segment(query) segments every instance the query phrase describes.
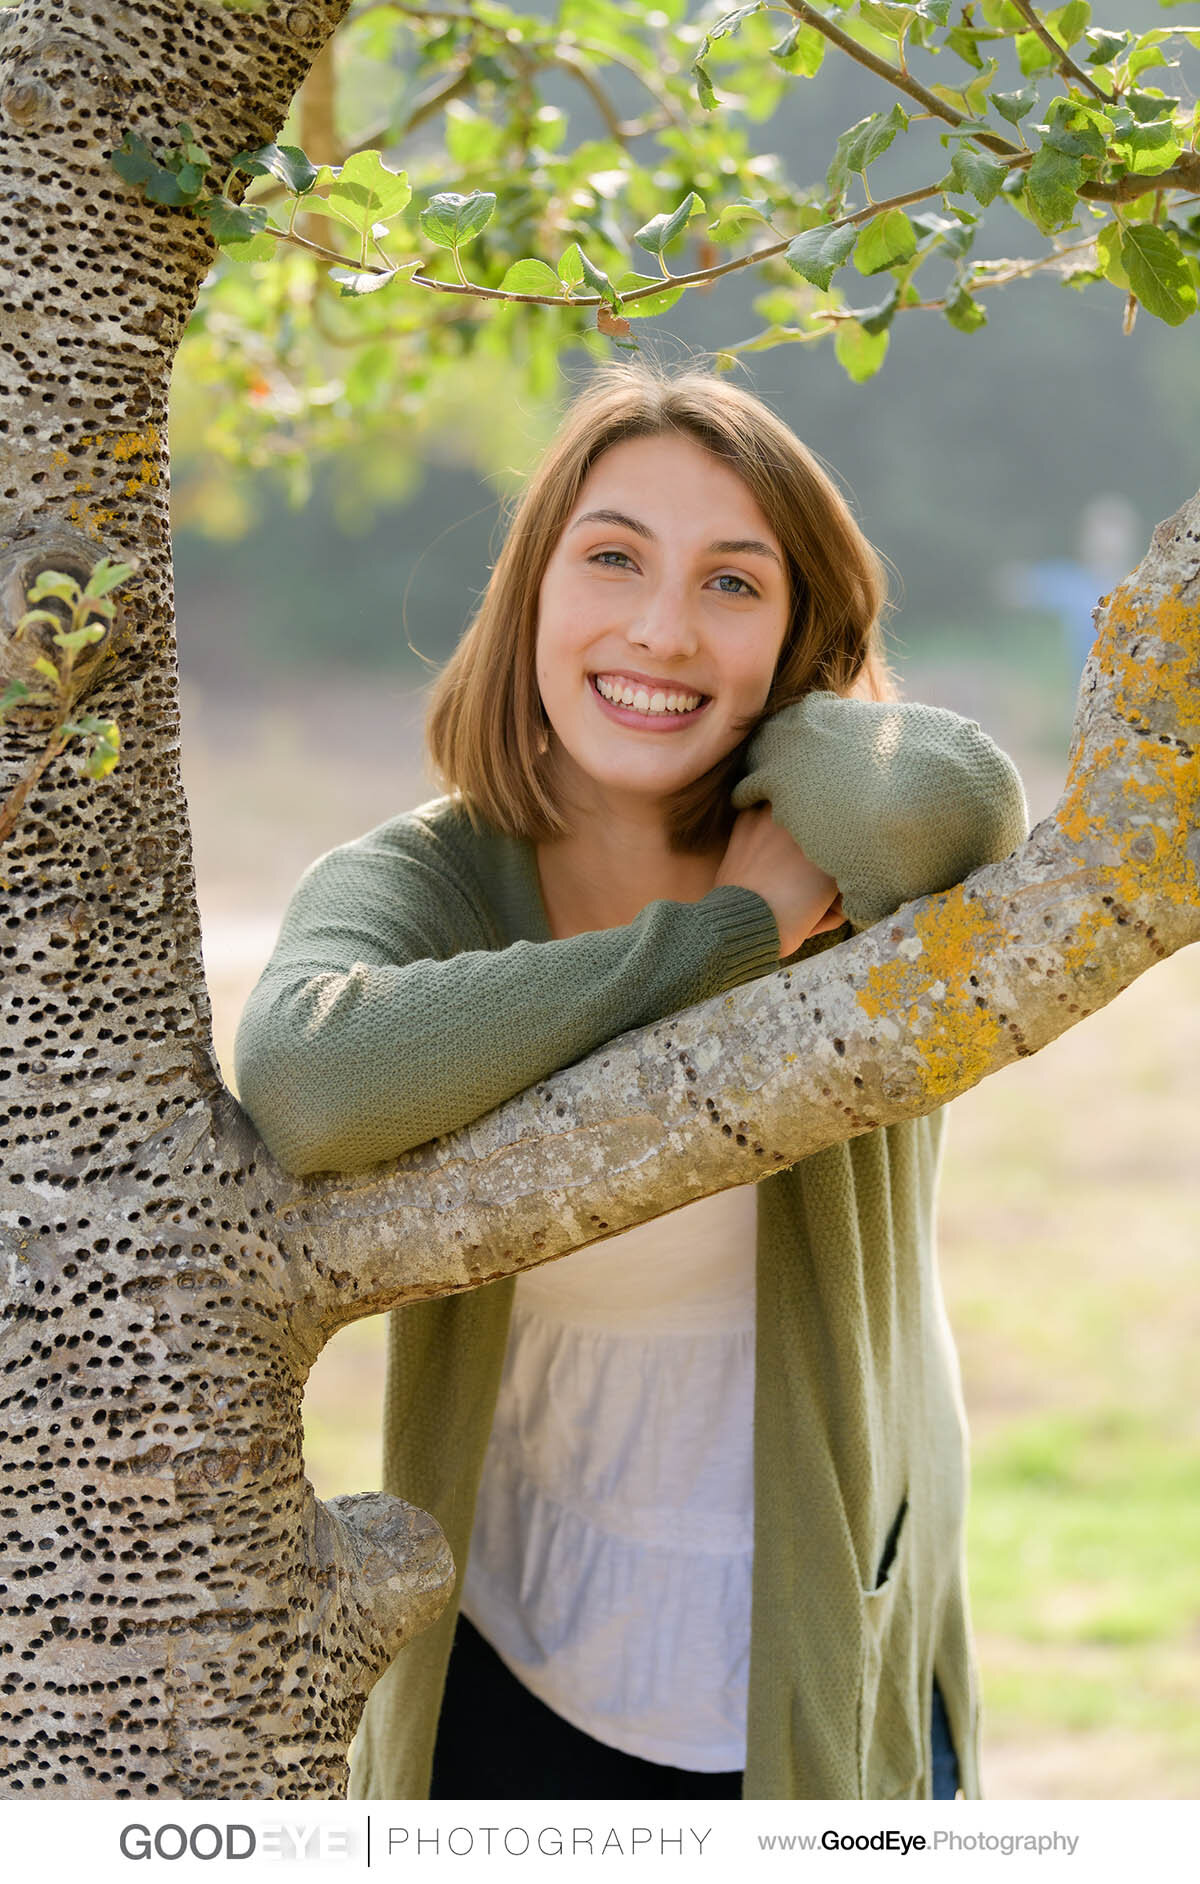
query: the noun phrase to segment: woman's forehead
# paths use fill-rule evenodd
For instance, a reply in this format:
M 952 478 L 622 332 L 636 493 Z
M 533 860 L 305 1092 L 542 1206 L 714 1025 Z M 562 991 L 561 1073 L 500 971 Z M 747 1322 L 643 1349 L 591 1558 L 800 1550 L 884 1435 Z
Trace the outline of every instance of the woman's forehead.
M 639 504 L 652 530 L 656 519 L 677 523 L 681 516 L 694 517 L 701 506 L 728 519 L 735 511 L 771 540 L 771 530 L 752 490 L 735 469 L 693 439 L 677 434 L 657 434 L 621 441 L 608 448 L 591 467 L 567 521 L 568 527 L 588 512 L 600 508 L 634 517 Z

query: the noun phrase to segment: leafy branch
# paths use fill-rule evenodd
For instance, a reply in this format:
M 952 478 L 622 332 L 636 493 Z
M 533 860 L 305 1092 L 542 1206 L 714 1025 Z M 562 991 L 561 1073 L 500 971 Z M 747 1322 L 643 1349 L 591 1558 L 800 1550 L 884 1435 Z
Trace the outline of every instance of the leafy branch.
M 95 566 L 85 587 L 65 571 L 43 570 L 25 596 L 31 606 L 51 598 L 64 602 L 70 610 L 70 626 L 53 610 L 32 606 L 17 621 L 12 638 L 14 644 L 38 624 L 47 630 L 57 658 L 44 654 L 33 657 L 28 670 L 41 684 L 19 677 L 11 679 L 0 698 L 0 721 L 15 711 L 49 715 L 53 725 L 46 744 L 0 808 L 0 843 L 12 834 L 27 796 L 53 761 L 76 739 L 82 741 L 82 754 L 76 770 L 95 781 L 108 777 L 120 757 L 120 734 L 117 722 L 78 710 L 79 699 L 95 678 L 94 659 L 81 671 L 81 655 L 110 639 L 115 606 L 108 596 L 134 574 L 136 565 L 103 559 Z
M 702 28 L 682 19 L 679 5 L 652 13 L 591 0 L 553 22 L 534 20 L 492 0 L 466 7 L 387 7 L 419 34 L 430 81 L 414 109 L 445 112 L 447 159 L 467 173 L 461 190 L 433 189 L 418 212 L 407 172 L 390 169 L 379 149 L 356 147 L 340 166 L 316 165 L 294 144 L 236 153 L 221 174 L 184 123 L 178 148 L 154 152 L 130 133 L 112 162 L 153 200 L 194 211 L 233 261 L 263 262 L 289 243 L 325 264 L 342 297 L 373 295 L 402 275 L 425 293 L 514 306 L 567 308 L 592 316 L 601 336 L 634 347 L 628 317 L 661 315 L 690 287 L 706 288 L 725 275 L 784 262 L 824 304 L 793 300 L 809 331 L 848 333 L 852 322 L 832 279 L 847 264 L 866 277 L 890 273 L 890 293 L 869 315 L 880 361 L 885 329 L 898 310 L 937 310 L 962 332 L 974 332 L 987 318 L 972 294 L 995 276 L 967 259 L 981 215 L 998 196 L 1053 243 L 1027 271 L 1055 265 L 1062 233 L 1112 210 L 1095 240 L 1099 266 L 1074 271 L 1075 282 L 1106 280 L 1173 325 L 1197 311 L 1199 229 L 1175 210 L 1173 193 L 1200 188 L 1200 115 L 1145 84 L 1144 72 L 1168 62 L 1163 41 L 1200 46 L 1200 33 L 1087 33 L 1087 70 L 1071 52 L 1091 20 L 1085 0 L 1072 0 L 1043 19 L 1029 0 L 979 0 L 952 23 L 951 0 L 838 0 L 837 23 L 810 0 L 751 0 Z M 715 118 L 732 118 L 750 99 L 758 116 L 787 84 L 812 78 L 831 44 L 904 96 L 841 133 L 822 186 L 798 191 L 749 154 Z M 874 194 L 869 177 L 887 149 L 919 123 L 933 123 L 949 151 L 948 170 L 915 190 Z M 639 168 L 628 144 L 648 127 L 622 121 L 600 78 L 603 62 L 638 72 L 671 121 L 654 127 L 666 157 Z M 608 137 L 560 154 L 566 119 L 558 106 L 536 106 L 542 70 L 565 70 L 589 92 Z M 906 47 L 955 56 L 973 69 L 963 85 L 924 85 L 909 68 Z M 1011 42 L 1028 81 L 1017 91 L 997 91 L 998 60 L 987 55 L 993 41 Z M 955 264 L 944 292 L 917 293 L 912 272 L 937 252 Z M 507 127 L 461 101 L 476 90 L 512 99 Z M 632 199 L 643 220 L 630 238 L 607 205 L 618 193 Z M 756 221 L 775 239 L 735 255 L 720 254 Z M 680 269 L 667 255 L 699 235 L 698 267 Z M 1065 92 L 1043 103 L 1035 79 L 1054 66 Z M 312 329 L 348 345 L 330 327 L 313 294 Z M 704 111 L 681 117 L 674 105 L 693 88 Z M 447 251 L 450 279 L 430 266 L 429 245 Z M 364 315 L 363 337 L 385 342 L 388 327 Z M 771 196 L 731 192 L 769 175 Z M 631 243 L 653 255 L 657 274 L 638 269 Z M 266 207 L 283 193 L 291 212 L 274 223 Z M 331 222 L 329 242 L 312 239 L 314 216 Z M 768 16 L 782 13 L 792 24 L 781 41 Z M 402 312 L 396 334 L 411 340 L 413 315 Z M 941 198 L 941 216 L 907 213 Z M 652 207 L 677 177 L 676 201 Z M 269 187 L 247 202 L 246 182 Z M 770 332 L 795 328 L 772 314 Z M 384 7 L 359 7 L 351 24 Z M 891 39 L 896 62 L 877 50 Z

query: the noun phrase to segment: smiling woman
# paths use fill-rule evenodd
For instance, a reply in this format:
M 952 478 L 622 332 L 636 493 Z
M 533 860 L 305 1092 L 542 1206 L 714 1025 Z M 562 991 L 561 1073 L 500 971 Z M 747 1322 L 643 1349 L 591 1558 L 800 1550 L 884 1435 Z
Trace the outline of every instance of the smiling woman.
M 610 1039 L 772 971 L 1009 852 L 1026 836 L 1024 798 L 1014 768 L 972 721 L 893 699 L 879 640 L 882 569 L 831 480 L 761 401 L 708 375 L 609 367 L 575 403 L 524 493 L 476 618 L 436 686 L 427 730 L 447 794 L 320 858 L 301 881 L 238 1034 L 241 1097 L 277 1157 L 297 1171 L 359 1169 L 463 1125 Z M 540 1268 L 392 1314 L 386 1411 L 386 1486 L 437 1516 L 455 1549 L 461 1605 L 404 1650 L 372 1694 L 351 1772 L 357 1795 L 460 1797 L 934 1797 L 978 1794 L 976 1692 L 961 1564 L 965 1461 L 958 1373 L 941 1303 L 932 1232 L 941 1114 L 855 1137 L 793 1167 L 765 1175 Z M 679 1074 L 724 1134 L 743 1127 L 719 1115 L 690 1059 Z

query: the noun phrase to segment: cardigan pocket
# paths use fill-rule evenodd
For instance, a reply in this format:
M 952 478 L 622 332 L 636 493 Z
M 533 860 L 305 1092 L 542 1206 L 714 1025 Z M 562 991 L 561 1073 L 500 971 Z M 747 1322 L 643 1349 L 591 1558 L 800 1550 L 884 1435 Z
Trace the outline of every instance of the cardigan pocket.
M 862 1671 L 858 1716 L 859 1796 L 872 1799 L 917 1797 L 924 1763 L 925 1729 L 921 1718 L 917 1644 L 908 1547 L 908 1500 L 904 1498 L 894 1520 L 880 1560 L 875 1588 L 861 1591 L 862 1623 Z

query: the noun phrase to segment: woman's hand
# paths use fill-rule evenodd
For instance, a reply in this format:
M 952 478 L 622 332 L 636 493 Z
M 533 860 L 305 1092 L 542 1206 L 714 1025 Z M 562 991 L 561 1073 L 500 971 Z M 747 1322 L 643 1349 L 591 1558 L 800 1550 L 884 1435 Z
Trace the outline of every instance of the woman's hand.
M 769 805 L 763 804 L 738 813 L 716 879 L 716 885 L 733 884 L 756 891 L 770 906 L 779 930 L 781 959 L 793 954 L 808 937 L 840 926 L 844 920 L 837 883 L 812 863 L 783 827 L 774 821 Z

